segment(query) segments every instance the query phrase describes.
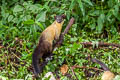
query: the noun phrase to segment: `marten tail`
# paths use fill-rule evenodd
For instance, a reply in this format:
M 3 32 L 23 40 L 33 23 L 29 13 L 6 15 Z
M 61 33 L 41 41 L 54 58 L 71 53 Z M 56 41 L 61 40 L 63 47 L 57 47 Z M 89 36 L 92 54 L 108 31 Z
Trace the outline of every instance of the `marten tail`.
M 106 71 L 110 71 L 110 69 L 102 62 L 101 61 L 94 58 L 95 59 L 91 59 L 92 62 L 96 62 L 96 63 L 100 64 L 101 67 Z
M 45 41 L 43 36 L 41 36 L 40 40 L 38 45 L 35 49 L 32 56 L 32 62 L 35 76 L 39 76 L 37 75 L 42 72 L 44 67 L 44 66 L 48 63 L 44 61 L 46 57 L 48 57 L 50 55 L 52 48 L 52 44 L 51 44 L 47 41 Z M 41 62 L 40 61 L 39 63 L 40 59 L 44 60 Z M 40 66 L 39 64 L 40 62 Z
M 32 62 L 35 76 L 39 76 L 37 75 L 41 72 L 39 64 L 39 60 L 42 56 L 42 53 L 39 52 L 41 52 L 39 47 L 37 46 L 34 51 L 32 57 Z

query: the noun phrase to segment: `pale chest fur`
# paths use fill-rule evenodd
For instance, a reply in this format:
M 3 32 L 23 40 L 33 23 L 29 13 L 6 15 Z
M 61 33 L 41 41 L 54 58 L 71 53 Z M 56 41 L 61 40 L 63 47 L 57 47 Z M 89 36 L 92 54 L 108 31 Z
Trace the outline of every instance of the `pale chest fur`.
M 57 23 L 56 22 L 54 26 L 55 30 L 55 38 L 56 40 L 59 39 L 59 38 L 61 31 L 63 23 L 63 21 L 61 24 Z
M 51 43 L 51 45 L 54 39 L 59 39 L 59 36 L 61 32 L 63 21 L 62 23 L 58 23 L 55 21 L 54 20 L 53 24 L 52 24 L 43 31 L 41 35 L 45 35 L 44 36 L 45 41 L 47 41 Z

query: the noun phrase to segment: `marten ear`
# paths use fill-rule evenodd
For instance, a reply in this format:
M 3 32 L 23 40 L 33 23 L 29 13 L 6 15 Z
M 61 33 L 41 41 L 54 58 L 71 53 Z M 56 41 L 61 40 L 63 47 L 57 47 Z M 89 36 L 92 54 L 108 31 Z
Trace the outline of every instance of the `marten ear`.
M 65 19 L 66 18 L 65 14 L 62 14 L 63 19 Z
M 54 16 L 55 21 L 56 20 L 56 16 Z

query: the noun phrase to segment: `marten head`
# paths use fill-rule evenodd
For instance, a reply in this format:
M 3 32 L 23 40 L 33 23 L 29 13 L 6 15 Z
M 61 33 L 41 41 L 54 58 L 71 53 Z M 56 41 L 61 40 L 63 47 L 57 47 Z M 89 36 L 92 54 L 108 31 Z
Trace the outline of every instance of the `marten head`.
M 55 20 L 59 23 L 60 23 L 65 19 L 65 15 L 63 14 L 64 15 L 59 15 L 55 16 Z

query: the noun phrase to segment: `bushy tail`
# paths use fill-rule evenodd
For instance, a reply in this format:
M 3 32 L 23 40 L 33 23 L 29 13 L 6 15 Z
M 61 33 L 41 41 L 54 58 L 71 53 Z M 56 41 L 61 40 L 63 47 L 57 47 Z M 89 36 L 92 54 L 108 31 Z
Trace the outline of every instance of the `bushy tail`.
M 52 47 L 52 46 L 48 41 L 44 41 L 44 37 L 42 36 L 41 35 L 39 42 L 39 43 L 35 49 L 32 56 L 32 62 L 35 76 L 38 76 L 39 73 L 41 73 L 44 67 L 47 63 L 47 62 L 43 60 L 51 53 L 49 52 L 53 49 L 51 49 Z M 39 59 L 41 58 L 43 59 L 42 63 L 41 61 L 39 66 Z
M 34 51 L 32 57 L 32 63 L 34 71 L 34 73 L 37 77 L 40 72 L 39 61 L 39 59 L 41 55 L 39 54 L 41 54 L 40 51 L 39 47 L 37 46 Z
M 95 59 L 91 59 L 92 62 L 96 62 L 96 63 L 100 64 L 101 67 L 106 71 L 110 71 L 110 69 L 102 62 L 101 61 L 94 58 Z

